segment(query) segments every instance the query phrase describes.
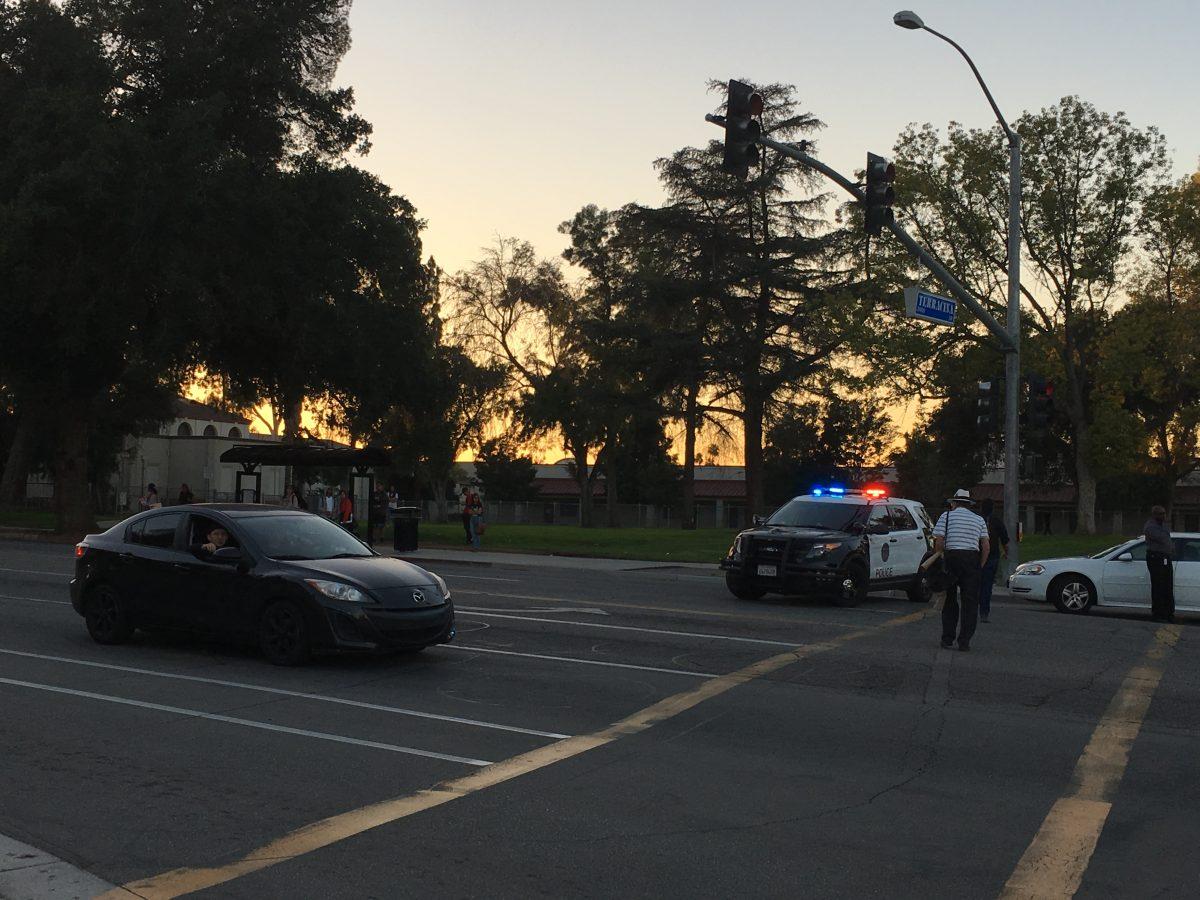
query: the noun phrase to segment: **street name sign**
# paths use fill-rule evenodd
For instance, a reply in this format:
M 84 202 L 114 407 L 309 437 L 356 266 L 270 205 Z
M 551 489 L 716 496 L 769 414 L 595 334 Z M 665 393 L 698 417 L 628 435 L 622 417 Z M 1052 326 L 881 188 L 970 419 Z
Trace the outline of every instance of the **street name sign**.
M 941 325 L 954 325 L 956 318 L 957 300 L 933 294 L 916 285 L 905 287 L 904 291 L 907 316 L 920 319 Z

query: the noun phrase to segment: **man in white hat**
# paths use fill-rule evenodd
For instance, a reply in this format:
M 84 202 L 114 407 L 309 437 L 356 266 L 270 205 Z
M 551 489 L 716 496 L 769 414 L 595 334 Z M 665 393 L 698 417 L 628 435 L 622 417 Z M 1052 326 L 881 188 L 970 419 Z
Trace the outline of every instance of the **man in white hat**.
M 960 489 L 949 500 L 951 508 L 940 516 L 934 528 L 935 550 L 943 553 L 946 577 L 946 595 L 942 613 L 942 629 L 941 646 L 946 649 L 953 647 L 956 637 L 959 651 L 968 651 L 977 625 L 981 570 L 989 555 L 990 545 L 985 521 L 971 509 L 973 502 L 968 490 Z M 958 597 L 961 593 L 961 622 Z

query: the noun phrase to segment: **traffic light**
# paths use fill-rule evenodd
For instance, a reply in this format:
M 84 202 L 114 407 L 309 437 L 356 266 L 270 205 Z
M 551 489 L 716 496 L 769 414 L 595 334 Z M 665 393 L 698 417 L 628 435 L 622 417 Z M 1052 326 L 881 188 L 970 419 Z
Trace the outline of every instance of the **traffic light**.
M 893 208 L 895 197 L 894 183 L 896 175 L 895 165 L 884 157 L 868 152 L 867 157 L 864 215 L 864 225 L 866 233 L 873 236 L 879 236 L 883 228 L 893 222 L 895 218 Z
M 1039 376 L 1029 376 L 1029 396 L 1027 418 L 1027 423 L 1031 431 L 1042 433 L 1048 429 L 1053 415 L 1054 407 L 1054 384 Z
M 723 170 L 743 180 L 747 178 L 750 165 L 759 160 L 759 149 L 756 142 L 761 133 L 761 124 L 754 119 L 761 117 L 763 110 L 763 98 L 751 86 L 736 80 L 730 80 L 728 86 L 727 106 L 725 120 L 725 131 L 726 135 L 722 165 Z
M 978 390 L 976 420 L 977 429 L 984 434 L 992 434 L 998 431 L 1001 422 L 1003 406 L 1001 395 L 1003 386 L 1001 378 L 993 378 L 990 380 L 978 382 Z

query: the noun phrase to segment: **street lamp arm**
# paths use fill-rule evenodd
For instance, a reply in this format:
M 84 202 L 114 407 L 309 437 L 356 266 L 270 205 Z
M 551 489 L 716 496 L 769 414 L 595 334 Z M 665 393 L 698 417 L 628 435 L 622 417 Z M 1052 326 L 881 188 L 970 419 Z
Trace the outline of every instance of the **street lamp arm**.
M 953 39 L 927 26 L 923 26 L 923 29 L 946 42 L 956 49 L 969 65 L 993 110 L 996 117 L 1007 137 L 1011 146 L 1019 146 L 1019 137 L 1011 128 L 999 109 L 992 95 L 976 65 L 964 49 Z

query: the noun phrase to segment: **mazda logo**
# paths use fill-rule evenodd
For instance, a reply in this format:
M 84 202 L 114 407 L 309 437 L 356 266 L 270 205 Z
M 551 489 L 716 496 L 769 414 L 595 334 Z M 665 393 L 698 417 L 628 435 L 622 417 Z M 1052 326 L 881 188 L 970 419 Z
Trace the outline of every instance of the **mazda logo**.
M 413 590 L 412 597 L 413 601 L 417 604 L 421 604 L 425 603 L 425 596 L 423 592 L 419 590 Z

